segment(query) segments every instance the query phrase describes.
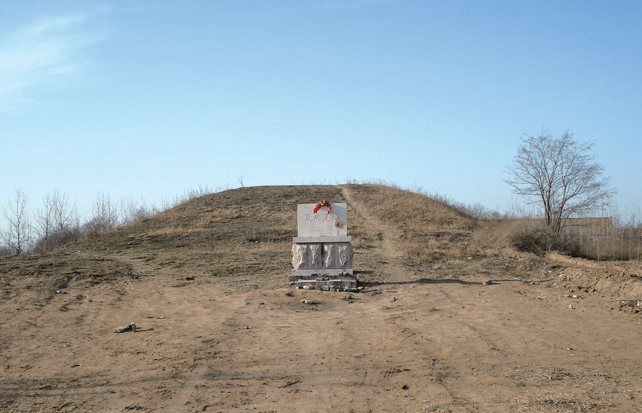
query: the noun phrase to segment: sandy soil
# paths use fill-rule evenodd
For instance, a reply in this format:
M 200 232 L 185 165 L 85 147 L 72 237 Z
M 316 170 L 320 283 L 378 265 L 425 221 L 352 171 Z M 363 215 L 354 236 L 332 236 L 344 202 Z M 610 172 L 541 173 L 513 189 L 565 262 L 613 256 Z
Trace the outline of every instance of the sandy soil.
M 639 411 L 641 404 L 642 327 L 639 316 L 611 309 L 597 296 L 573 298 L 554 287 L 508 280 L 485 286 L 473 279 L 410 282 L 375 286 L 360 294 L 334 293 L 283 289 L 229 294 L 212 285 L 167 280 L 131 281 L 57 294 L 46 303 L 31 295 L 2 305 L 2 377 L 0 381 L 1 407 L 4 411 L 255 411 L 259 412 L 304 411 L 453 411 Z M 138 331 L 116 334 L 114 328 L 135 321 Z
M 386 243 L 386 232 L 363 211 L 363 220 L 382 236 L 371 252 L 387 258 L 376 270 L 396 281 L 365 282 L 362 294 L 263 288 L 259 273 L 246 289 L 232 288 L 229 283 L 178 272 L 145 277 L 125 277 L 98 283 L 69 283 L 59 295 L 41 277 L 4 277 L 0 310 L 0 411 L 12 412 L 438 412 L 642 412 L 642 321 L 635 296 L 641 296 L 639 265 L 590 263 L 557 255 L 548 257 L 549 269 L 534 279 L 505 276 L 488 283 L 487 275 L 471 271 L 459 276 L 437 278 L 420 273 L 398 274 L 408 269 L 398 265 L 394 249 Z M 135 321 L 137 332 L 114 333 L 115 328 Z M 288 273 L 282 274 L 285 288 Z

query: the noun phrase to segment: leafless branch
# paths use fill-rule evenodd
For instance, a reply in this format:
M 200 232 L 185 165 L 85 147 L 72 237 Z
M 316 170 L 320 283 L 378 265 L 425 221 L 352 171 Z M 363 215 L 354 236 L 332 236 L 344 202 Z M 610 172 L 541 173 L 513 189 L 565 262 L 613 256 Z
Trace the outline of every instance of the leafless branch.
M 573 135 L 568 131 L 558 138 L 553 137 L 546 131 L 542 131 L 538 137 L 525 135 L 512 165 L 505 170 L 510 177 L 504 181 L 512 186 L 516 194 L 527 197 L 528 202 L 542 205 L 546 222 L 556 233 L 560 233 L 569 218 L 606 205 L 615 191 L 609 188 L 609 179 L 602 176 L 604 168 L 594 161 L 594 155 L 588 154 L 594 145 L 586 143 L 579 143 L 573 140 Z

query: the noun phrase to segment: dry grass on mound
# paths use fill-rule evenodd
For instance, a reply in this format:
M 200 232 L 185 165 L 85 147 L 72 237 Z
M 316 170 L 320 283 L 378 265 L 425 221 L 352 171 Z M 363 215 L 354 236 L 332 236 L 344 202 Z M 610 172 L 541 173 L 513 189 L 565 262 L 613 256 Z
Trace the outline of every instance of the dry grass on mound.
M 348 232 L 352 237 L 355 250 L 354 269 L 362 272 L 360 280 L 382 282 L 395 273 L 400 282 L 422 273 L 432 277 L 455 277 L 470 271 L 504 274 L 509 267 L 531 272 L 532 267 L 506 266 L 495 259 L 498 254 L 486 252 L 497 248 L 480 241 L 480 235 L 475 228 L 477 221 L 445 203 L 420 194 L 381 185 L 346 185 L 342 186 L 279 186 L 242 188 L 209 195 L 189 201 L 169 210 L 107 233 L 79 239 L 54 252 L 23 257 L 0 257 L 0 272 L 46 278 L 47 289 L 55 288 L 63 280 L 67 283 L 93 283 L 126 278 L 168 276 L 179 280 L 189 277 L 197 282 L 221 281 L 233 290 L 283 287 L 292 268 L 290 251 L 293 237 L 297 235 L 296 208 L 299 203 L 347 202 L 349 219 Z M 385 268 L 391 264 L 403 267 L 408 271 L 390 271 Z
M 384 231 L 403 256 L 419 263 L 428 263 L 461 258 L 470 254 L 469 248 L 472 231 L 476 225 L 476 220 L 453 207 L 443 202 L 418 193 L 382 185 L 349 185 L 348 188 L 365 208 L 367 214 L 380 223 Z
M 369 213 L 388 226 L 396 228 L 404 233 L 451 230 L 464 231 L 474 228 L 476 220 L 457 209 L 441 201 L 422 194 L 389 186 L 379 185 L 347 185 L 363 204 L 367 206 Z

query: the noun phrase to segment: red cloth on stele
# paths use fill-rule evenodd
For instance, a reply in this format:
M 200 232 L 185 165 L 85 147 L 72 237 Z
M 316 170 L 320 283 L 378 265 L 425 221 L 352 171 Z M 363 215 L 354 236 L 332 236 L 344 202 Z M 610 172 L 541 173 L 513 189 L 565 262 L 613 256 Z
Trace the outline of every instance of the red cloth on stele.
M 313 210 L 314 215 L 315 214 L 319 211 L 321 207 L 327 206 L 327 208 L 328 214 L 332 213 L 331 205 L 325 199 L 323 202 L 316 204 Z

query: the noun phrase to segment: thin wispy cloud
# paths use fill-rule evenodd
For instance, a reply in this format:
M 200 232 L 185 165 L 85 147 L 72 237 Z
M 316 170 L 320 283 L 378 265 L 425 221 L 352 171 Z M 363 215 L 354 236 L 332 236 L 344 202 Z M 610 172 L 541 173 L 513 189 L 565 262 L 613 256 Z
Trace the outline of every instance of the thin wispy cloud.
M 81 55 L 81 50 L 105 38 L 105 34 L 92 29 L 87 28 L 91 15 L 87 14 L 74 14 L 45 19 L 24 26 L 0 40 L 0 111 L 15 109 L 27 104 L 38 102 L 38 90 L 71 81 L 82 72 L 84 66 L 88 64 Z
M 352 9 L 369 7 L 399 1 L 397 0 L 326 0 L 319 2 L 299 5 L 294 7 L 289 7 L 283 9 L 285 10 L 331 10 Z

